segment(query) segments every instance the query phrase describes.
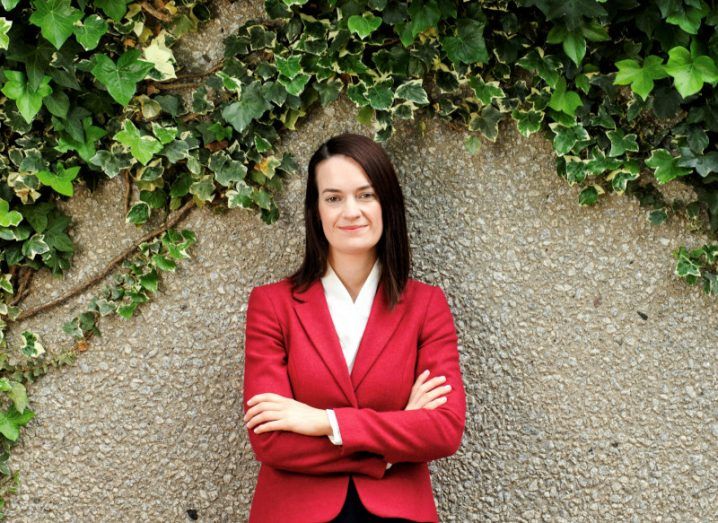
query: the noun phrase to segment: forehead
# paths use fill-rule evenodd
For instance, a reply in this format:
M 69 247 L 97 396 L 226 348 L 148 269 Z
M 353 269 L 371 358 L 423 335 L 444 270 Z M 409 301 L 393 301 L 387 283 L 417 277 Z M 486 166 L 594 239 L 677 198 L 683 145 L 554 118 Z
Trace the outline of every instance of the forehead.
M 360 164 L 350 157 L 338 154 L 340 155 L 334 155 L 318 163 L 316 167 L 316 177 L 317 187 L 319 192 L 326 188 L 331 188 L 350 191 L 362 186 L 371 185 L 371 182 Z

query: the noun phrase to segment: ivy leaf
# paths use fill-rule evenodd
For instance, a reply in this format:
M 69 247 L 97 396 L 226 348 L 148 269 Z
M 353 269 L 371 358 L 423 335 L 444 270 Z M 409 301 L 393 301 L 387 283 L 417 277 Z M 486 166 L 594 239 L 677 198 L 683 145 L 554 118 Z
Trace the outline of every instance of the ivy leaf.
M 99 139 L 103 137 L 107 134 L 105 130 L 99 127 L 93 125 L 92 118 L 89 116 L 82 119 L 82 126 L 84 137 L 82 141 L 76 139 L 72 136 L 63 132 L 58 139 L 58 143 L 54 149 L 61 152 L 66 152 L 69 150 L 75 150 L 83 160 L 89 163 L 96 153 L 95 145 L 98 143 Z
M 565 126 L 557 122 L 553 122 L 548 125 L 554 133 L 553 146 L 558 156 L 563 156 L 572 150 L 577 143 L 586 141 L 591 138 L 585 128 L 580 124 L 569 126 Z
M 18 412 L 24 412 L 29 403 L 26 390 L 23 384 L 15 381 L 11 381 L 6 378 L 2 378 L 0 381 L 0 391 L 6 392 Z
M 235 182 L 243 180 L 247 172 L 246 166 L 241 162 L 232 158 L 225 151 L 220 151 L 211 155 L 209 159 L 208 166 L 209 170 L 215 174 L 215 180 L 224 187 L 228 187 Z
M 390 87 L 392 80 L 379 84 L 372 85 L 367 91 L 366 96 L 371 107 L 376 110 L 388 110 L 391 106 L 393 101 L 394 95 Z
M 89 162 L 93 165 L 99 166 L 109 178 L 113 178 L 119 174 L 122 170 L 132 167 L 132 157 L 128 154 L 124 152 L 121 145 L 116 143 L 111 145 L 110 150 L 101 150 L 92 156 Z
M 476 20 L 465 18 L 457 20 L 455 36 L 446 36 L 440 40 L 442 47 L 451 61 L 455 63 L 464 63 L 468 64 L 487 63 L 489 59 L 488 53 L 484 39 L 483 32 L 485 24 Z
M 133 0 L 94 0 L 94 4 L 98 7 L 109 17 L 116 21 L 120 21 L 127 11 L 126 3 L 127 4 Z
M 104 19 L 95 14 L 93 14 L 85 18 L 83 22 L 74 26 L 74 32 L 76 39 L 86 51 L 92 50 L 96 48 L 101 38 L 108 31 L 108 24 Z
M 275 64 L 279 72 L 287 78 L 292 79 L 302 70 L 301 63 L 301 55 L 293 55 L 286 58 L 276 55 L 275 58 Z
M 544 117 L 544 112 L 540 111 L 528 110 L 529 111 L 512 110 L 512 116 L 517 124 L 517 128 L 522 136 L 527 137 L 540 130 L 542 121 Z
M 528 52 L 525 56 L 518 60 L 517 65 L 529 71 L 538 74 L 546 83 L 550 88 L 555 88 L 559 79 L 559 74 L 558 72 L 560 63 L 555 57 L 550 55 L 544 56 L 544 51 L 540 48 L 536 48 Z
M 611 148 L 609 154 L 610 157 L 622 156 L 626 151 L 637 152 L 640 150 L 636 140 L 637 136 L 635 133 L 631 133 L 624 136 L 624 132 L 620 129 L 606 132 L 611 144 Z
M 696 155 L 689 149 L 681 148 L 682 156 L 678 161 L 678 166 L 693 168 L 704 178 L 712 172 L 718 172 L 718 151 L 712 151 L 703 155 Z
M 688 175 L 691 171 L 691 169 L 680 167 L 677 162 L 677 158 L 674 158 L 669 152 L 664 149 L 657 149 L 652 152 L 650 157 L 645 161 L 646 165 L 654 170 L 654 174 L 657 180 L 661 184 L 666 183 L 676 178 Z
M 2 4 L 6 11 L 10 11 L 11 10 L 18 4 L 20 0 L 2 0 Z
M 632 59 L 621 60 L 615 64 L 618 69 L 613 85 L 626 85 L 630 84 L 632 91 L 639 95 L 645 101 L 650 93 L 653 89 L 655 80 L 667 77 L 668 75 L 663 65 L 660 57 L 654 55 L 650 55 L 644 58 L 643 66 L 640 66 L 636 60 Z
M 3 17 L 0 17 L 0 49 L 8 49 L 9 42 L 9 38 L 7 34 L 12 26 L 12 19 L 10 21 Z
M 166 46 L 165 40 L 167 35 L 166 31 L 162 31 L 157 37 L 152 40 L 151 44 L 143 49 L 143 57 L 145 61 L 152 63 L 155 69 L 159 72 L 161 76 L 160 80 L 167 80 L 176 78 L 174 66 L 175 59 L 172 50 Z
M 590 206 L 595 204 L 598 199 L 599 193 L 595 185 L 583 188 L 579 194 L 579 205 L 584 206 Z
M 481 143 L 480 138 L 475 135 L 467 135 L 464 141 L 464 145 L 465 149 L 469 154 L 470 156 L 474 156 L 478 151 L 480 147 Z
M 469 85 L 483 105 L 490 105 L 495 98 L 504 98 L 505 94 L 499 85 L 499 81 L 484 82 L 480 76 L 471 76 L 468 81 Z
M 126 216 L 126 223 L 131 223 L 136 225 L 140 225 L 146 223 L 149 219 L 151 211 L 149 205 L 143 201 L 139 201 L 131 206 Z
M 235 189 L 227 191 L 226 195 L 228 200 L 228 207 L 231 208 L 242 207 L 247 208 L 251 208 L 253 203 L 252 195 L 253 191 L 251 187 L 243 181 L 238 181 L 235 186 Z
M 42 100 L 53 92 L 49 84 L 51 77 L 44 74 L 39 86 L 36 90 L 31 90 L 29 85 L 27 84 L 25 74 L 19 71 L 4 70 L 3 72 L 7 81 L 1 90 L 9 99 L 14 100 L 20 113 L 27 123 L 31 123 L 33 119 L 42 106 Z
M 260 118 L 271 106 L 270 102 L 262 96 L 261 87 L 261 82 L 256 80 L 243 88 L 239 100 L 225 107 L 222 111 L 222 116 L 228 123 L 232 125 L 237 132 L 242 132 L 250 123 L 254 119 Z
M 702 88 L 704 83 L 708 83 L 714 85 L 718 80 L 718 69 L 715 63 L 711 57 L 705 55 L 693 56 L 686 48 L 678 46 L 673 48 L 668 52 L 669 58 L 665 68 L 666 72 L 674 79 L 674 83 L 676 88 L 683 98 L 699 92 Z
M 299 96 L 303 92 L 306 85 L 312 76 L 304 73 L 300 73 L 290 80 L 280 75 L 277 80 L 286 90 L 290 94 L 294 96 Z
M 43 254 L 49 251 L 50 249 L 49 245 L 45 242 L 43 234 L 34 234 L 23 243 L 21 250 L 23 255 L 30 259 L 34 259 L 37 254 Z
M 162 145 L 166 145 L 174 140 L 176 136 L 178 131 L 177 127 L 166 127 L 162 126 L 153 121 L 151 125 L 153 133 L 158 139 Z
M 148 135 L 142 135 L 132 122 L 131 120 L 127 119 L 123 121 L 123 129 L 114 135 L 113 139 L 130 148 L 132 156 L 145 165 L 151 160 L 154 154 L 159 152 L 163 147 L 161 143 L 153 137 Z
M 583 103 L 579 94 L 573 91 L 566 91 L 566 79 L 562 77 L 557 82 L 555 89 L 552 93 L 548 106 L 555 110 L 563 112 L 574 117 L 576 109 L 582 105 Z
M 106 87 L 113 99 L 125 107 L 136 92 L 136 84 L 143 79 L 152 68 L 153 64 L 139 59 L 141 51 L 137 49 L 130 49 L 122 54 L 117 63 L 104 54 L 93 54 L 94 65 L 91 70 L 93 76 Z
M 80 168 L 79 166 L 71 167 L 66 170 L 61 163 L 56 163 L 56 173 L 43 170 L 39 171 L 36 175 L 42 184 L 50 187 L 60 194 L 67 196 L 73 196 L 73 186 L 72 181 L 76 178 Z
M 679 26 L 685 32 L 693 35 L 697 34 L 700 27 L 702 19 L 711 11 L 708 5 L 701 1 L 693 2 L 688 1 L 685 7 L 679 9 L 677 13 L 671 15 L 666 17 L 666 22 Z
M 23 413 L 18 412 L 14 405 L 10 405 L 7 411 L 0 413 L 0 433 L 6 438 L 11 441 L 16 441 L 19 436 L 19 428 L 25 426 L 34 416 L 34 412 L 27 408 Z
M 382 24 L 382 19 L 373 15 L 371 12 L 365 12 L 362 16 L 356 15 L 350 16 L 347 22 L 347 26 L 350 31 L 358 35 L 362 40 L 373 33 Z
M 70 6 L 70 0 L 34 0 L 33 2 L 35 9 L 29 19 L 32 24 L 40 27 L 42 36 L 51 43 L 56 49 L 60 49 L 67 38 L 73 34 L 74 24 L 83 17 L 83 12 Z
M 20 212 L 14 211 L 9 211 L 9 202 L 1 198 L 0 199 L 0 226 L 5 227 L 12 227 L 16 226 L 23 220 L 23 216 Z
M 498 124 L 502 116 L 501 112 L 492 105 L 488 105 L 483 108 L 481 112 L 474 114 L 469 122 L 468 127 L 469 131 L 479 131 L 488 139 L 492 142 L 496 140 L 498 133 Z
M 411 20 L 410 25 L 411 37 L 414 38 L 420 33 L 428 29 L 437 25 L 441 17 L 441 13 L 436 0 L 431 0 L 427 1 L 421 0 L 412 0 L 409 8 L 409 12 Z
M 563 40 L 562 44 L 565 54 L 577 65 L 579 66 L 584 57 L 586 52 L 586 41 L 582 33 L 576 32 L 569 32 Z
M 427 94 L 423 87 L 423 83 L 422 79 L 412 79 L 414 80 L 409 80 L 401 84 L 396 90 L 395 97 L 413 102 L 419 105 L 424 105 L 429 103 Z

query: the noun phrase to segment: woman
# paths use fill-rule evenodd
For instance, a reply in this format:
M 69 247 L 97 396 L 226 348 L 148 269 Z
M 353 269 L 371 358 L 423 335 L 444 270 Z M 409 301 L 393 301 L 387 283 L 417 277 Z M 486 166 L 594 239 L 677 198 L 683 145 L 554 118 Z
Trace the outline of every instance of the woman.
M 261 465 L 250 512 L 250 523 L 382 521 L 438 521 L 427 462 L 456 453 L 465 427 L 465 394 L 460 371 L 456 331 L 443 290 L 409 278 L 410 255 L 403 196 L 393 166 L 382 146 L 361 135 L 345 134 L 328 139 L 314 154 L 309 162 L 305 204 L 306 249 L 303 263 L 295 273 L 280 281 L 254 288 L 250 294 L 247 313 L 244 380 L 245 418 L 250 444 Z

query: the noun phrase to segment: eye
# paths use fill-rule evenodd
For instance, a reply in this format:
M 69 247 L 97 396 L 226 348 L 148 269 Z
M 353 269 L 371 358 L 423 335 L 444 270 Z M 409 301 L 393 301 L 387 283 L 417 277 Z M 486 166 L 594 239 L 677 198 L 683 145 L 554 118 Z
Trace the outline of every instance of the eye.
M 325 197 L 325 201 L 329 203 L 333 203 L 337 201 L 338 199 L 338 197 L 334 196 L 330 196 L 326 198 Z
M 361 198 L 366 199 L 370 199 L 374 197 L 375 196 L 374 193 L 368 192 L 366 193 L 362 193 L 360 196 Z

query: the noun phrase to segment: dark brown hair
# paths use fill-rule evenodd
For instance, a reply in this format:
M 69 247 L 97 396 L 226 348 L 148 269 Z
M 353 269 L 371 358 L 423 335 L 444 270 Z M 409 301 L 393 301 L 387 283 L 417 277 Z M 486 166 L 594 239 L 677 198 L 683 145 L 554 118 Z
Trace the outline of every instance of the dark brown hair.
M 381 205 L 383 226 L 382 234 L 376 246 L 378 258 L 382 268 L 380 281 L 383 285 L 386 298 L 390 309 L 397 303 L 407 283 L 411 266 L 411 256 L 406 223 L 404 199 L 395 170 L 390 159 L 384 149 L 372 139 L 359 134 L 345 133 L 329 139 L 316 150 L 309 161 L 304 210 L 305 222 L 305 251 L 304 260 L 298 270 L 289 276 L 293 287 L 302 291 L 318 278 L 322 277 L 326 271 L 329 245 L 323 231 L 319 217 L 318 204 L 318 191 L 316 179 L 316 168 L 318 163 L 335 155 L 346 155 L 360 164 L 369 179 Z

